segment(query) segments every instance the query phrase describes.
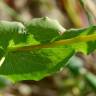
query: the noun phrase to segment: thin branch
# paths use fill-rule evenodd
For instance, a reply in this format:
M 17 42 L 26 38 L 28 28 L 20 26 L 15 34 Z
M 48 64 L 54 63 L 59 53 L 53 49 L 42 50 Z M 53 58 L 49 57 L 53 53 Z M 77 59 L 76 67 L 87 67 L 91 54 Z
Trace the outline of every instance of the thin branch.
M 86 2 L 86 8 L 87 8 L 89 13 L 93 15 L 90 16 L 94 16 L 93 17 L 96 21 L 96 2 L 95 4 L 94 0 L 86 0 L 85 4 Z

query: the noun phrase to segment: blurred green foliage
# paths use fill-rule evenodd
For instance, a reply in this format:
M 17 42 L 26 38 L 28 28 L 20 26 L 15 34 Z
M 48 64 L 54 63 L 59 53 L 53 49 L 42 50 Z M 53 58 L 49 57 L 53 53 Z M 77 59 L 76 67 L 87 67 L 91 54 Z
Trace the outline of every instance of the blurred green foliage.
M 73 27 L 78 28 L 88 26 L 89 22 L 85 12 L 87 8 L 88 14 L 92 15 L 91 16 L 91 22 L 94 24 L 96 24 L 96 18 L 93 14 L 96 12 L 91 10 L 94 6 L 94 9 L 96 9 L 96 0 L 84 0 L 82 1 L 87 2 L 85 7 L 85 2 L 83 9 L 82 6 L 80 4 L 79 0 L 1 0 L 0 3 L 0 19 L 22 21 L 22 22 L 29 21 L 34 17 L 49 16 L 49 17 L 57 19 L 64 27 L 71 28 Z M 69 63 L 64 70 L 58 73 L 51 77 L 48 77 L 44 79 L 37 82 L 33 81 L 23 81 L 19 83 L 22 84 L 20 85 L 26 84 L 31 87 L 32 92 L 30 96 L 96 96 L 96 54 L 95 52 L 88 56 L 86 56 L 80 53 L 78 53 L 70 59 Z M 4 93 L 4 96 L 8 96 L 10 93 L 10 95 L 15 94 L 15 96 L 24 96 L 24 94 L 21 94 L 19 90 L 19 86 L 21 86 L 17 84 L 14 85 L 15 88 L 8 88 L 11 90 L 6 91 L 6 90 L 2 93 Z M 7 81 L 1 77 L 0 82 L 0 87 L 7 86 L 8 86 L 6 83 Z M 87 3 L 90 2 L 92 3 Z M 1 52 L 1 47 L 0 50 Z

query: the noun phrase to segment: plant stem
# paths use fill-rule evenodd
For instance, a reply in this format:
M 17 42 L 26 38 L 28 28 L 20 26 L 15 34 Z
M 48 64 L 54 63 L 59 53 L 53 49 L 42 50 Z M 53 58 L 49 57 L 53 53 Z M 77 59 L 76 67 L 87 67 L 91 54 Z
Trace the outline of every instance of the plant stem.
M 53 43 L 41 44 L 35 45 L 21 46 L 17 47 L 16 46 L 14 47 L 13 47 L 9 48 L 11 47 L 8 48 L 9 52 L 16 52 L 20 51 L 18 52 L 25 51 L 31 51 L 35 49 L 48 48 L 50 48 L 58 46 L 70 45 L 76 43 L 82 42 L 95 41 L 96 39 L 96 34 L 91 34 L 93 35 L 79 36 L 69 39 L 62 40 L 51 42 Z
M 90 25 L 94 24 L 93 23 L 91 19 L 91 16 L 87 10 L 86 11 L 85 5 L 83 0 L 79 0 L 82 7 L 83 8 L 86 15 L 88 19 Z

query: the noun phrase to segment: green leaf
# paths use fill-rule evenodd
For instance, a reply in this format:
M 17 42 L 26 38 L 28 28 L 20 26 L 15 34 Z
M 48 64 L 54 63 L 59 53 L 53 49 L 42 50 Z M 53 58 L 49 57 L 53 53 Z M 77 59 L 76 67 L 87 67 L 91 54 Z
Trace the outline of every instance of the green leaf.
M 18 22 L 14 22 L 4 21 L 0 21 L 0 44 L 1 48 L 5 48 L 5 50 L 8 46 L 10 41 L 14 41 L 12 42 L 16 44 L 18 43 L 26 41 L 24 40 L 24 36 L 23 36 L 26 32 L 25 33 L 25 28 L 23 24 Z
M 66 65 L 66 64 L 76 51 L 81 51 L 87 53 L 88 53 L 94 50 L 96 47 L 95 41 L 91 41 L 86 43 L 85 40 L 87 38 L 83 38 L 83 41 L 82 38 L 79 36 L 88 36 L 91 34 L 95 34 L 96 28 L 96 26 L 92 26 L 87 28 L 79 29 L 74 29 L 68 30 L 66 31 L 65 30 L 57 21 L 49 19 L 50 18 L 45 17 L 43 18 L 33 19 L 33 20 L 25 25 L 27 27 L 25 28 L 21 23 L 17 22 L 12 22 L 2 21 L 0 24 L 0 68 L 0 75 L 3 75 L 8 77 L 14 80 L 14 81 L 27 80 L 39 80 L 56 72 Z M 60 40 L 64 40 L 66 41 L 66 45 L 61 44 L 59 41 Z M 69 44 L 70 45 L 67 44 L 69 39 L 72 40 L 73 40 L 71 45 Z M 47 48 L 44 48 L 43 44 L 47 45 Z M 35 49 L 34 50 L 32 49 L 35 45 Z M 65 31 L 63 35 L 60 34 Z M 16 50 L 20 48 L 22 49 L 20 50 Z M 51 47 L 52 43 L 54 46 Z M 38 46 L 42 46 L 40 47 L 38 49 Z M 55 42 L 58 41 L 58 43 Z M 27 48 L 28 48 L 29 48 L 28 51 Z M 92 46 L 89 45 L 91 44 Z M 26 50 L 24 49 L 25 48 L 26 48 Z M 37 44 L 37 48 L 36 46 Z
M 44 18 L 40 18 L 34 19 L 30 22 L 27 24 L 26 25 L 27 32 L 30 34 L 33 34 L 34 38 L 41 43 L 48 43 L 52 41 L 63 32 L 66 30 L 57 22 L 59 21 L 53 20 L 47 17 L 42 17 Z
M 93 26 L 85 27 L 87 28 L 76 29 L 72 29 L 66 30 L 64 34 L 63 35 L 58 37 L 57 39 L 56 37 L 56 40 L 60 40 L 69 39 L 77 37 L 91 35 L 92 34 L 96 34 L 96 27 L 94 24 Z M 79 51 L 84 53 L 87 54 L 85 53 L 89 53 L 95 50 L 93 49 L 96 49 L 96 41 L 95 40 L 93 41 L 83 42 L 79 41 L 81 42 L 77 41 L 81 39 L 80 38 L 78 39 L 77 39 L 73 42 L 75 43 L 70 45 L 77 53 Z
M 73 55 L 74 52 L 75 51 L 70 48 L 72 47 L 64 46 L 58 46 L 60 47 L 50 48 L 44 48 L 38 49 L 22 52 L 23 51 L 15 52 L 9 52 L 11 51 L 6 52 L 5 60 L 1 66 L 0 69 L 0 74 L 8 77 L 14 80 L 14 81 L 25 80 L 39 80 L 56 72 L 60 70 L 60 68 L 64 67 L 64 66 L 72 55 Z M 18 47 L 19 45 L 21 46 L 32 45 L 42 44 L 52 42 L 58 35 L 59 37 L 59 32 L 61 32 L 65 30 L 57 21 L 49 19 L 50 18 L 43 18 L 33 19 L 30 23 L 26 25 L 27 27 L 26 26 L 27 33 L 25 35 L 21 34 L 22 37 L 25 38 L 25 42 L 24 42 L 20 45 L 20 42 L 23 40 L 20 38 L 18 41 L 18 43 L 15 43 L 17 41 L 13 38 L 17 38 L 19 36 L 12 36 L 11 40 L 12 39 L 13 40 L 14 44 L 11 42 L 9 42 L 9 48 L 16 46 Z M 11 33 L 10 34 L 14 31 L 12 30 L 13 31 L 10 30 Z M 18 33 L 18 29 L 16 32 Z M 9 34 L 8 32 L 7 36 Z
M 3 64 L 0 68 L 0 74 L 7 76 L 11 78 L 16 81 L 21 80 L 39 80 L 44 77 L 56 72 L 60 70 L 61 67 L 65 67 L 64 66 L 69 59 L 73 54 L 73 50 L 70 49 L 72 48 L 62 47 L 59 47 L 55 48 L 50 48 L 37 50 L 29 52 L 25 52 L 9 53 L 6 57 L 5 62 Z

